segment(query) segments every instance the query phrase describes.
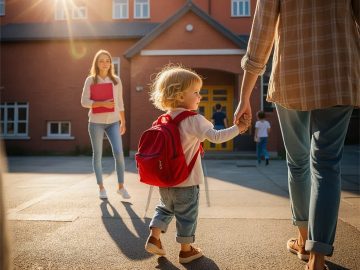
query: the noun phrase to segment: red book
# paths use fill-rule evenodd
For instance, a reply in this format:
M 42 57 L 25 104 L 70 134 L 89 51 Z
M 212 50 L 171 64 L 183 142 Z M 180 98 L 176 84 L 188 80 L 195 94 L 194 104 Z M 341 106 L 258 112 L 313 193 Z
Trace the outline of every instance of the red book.
M 113 90 L 113 84 L 111 83 L 104 83 L 106 84 L 102 84 L 90 85 L 90 99 L 94 101 L 104 101 L 110 99 L 114 99 Z M 97 114 L 101 113 L 114 112 L 115 110 L 114 108 L 98 107 L 94 108 L 92 108 L 92 113 Z

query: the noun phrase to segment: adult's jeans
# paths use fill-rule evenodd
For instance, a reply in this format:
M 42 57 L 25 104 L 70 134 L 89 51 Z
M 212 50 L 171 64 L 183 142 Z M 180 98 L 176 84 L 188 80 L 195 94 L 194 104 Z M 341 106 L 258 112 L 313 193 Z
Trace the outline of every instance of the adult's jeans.
M 102 160 L 103 144 L 104 132 L 105 132 L 110 142 L 112 149 L 113 154 L 115 161 L 115 168 L 117 172 L 118 183 L 120 184 L 124 183 L 124 175 L 125 165 L 123 153 L 123 149 L 121 136 L 120 131 L 120 121 L 109 124 L 101 124 L 89 122 L 89 132 L 93 150 L 93 167 L 96 177 L 98 186 L 103 184 L 102 173 Z
M 312 252 L 332 257 L 333 251 L 333 244 L 335 236 L 341 192 L 341 171 L 340 166 L 343 150 L 343 146 L 353 106 L 339 106 L 308 111 L 289 110 L 276 104 L 277 111 L 286 151 L 286 156 L 288 168 L 288 177 L 291 206 L 293 218 L 293 224 L 301 228 L 308 228 L 308 238 L 305 249 Z M 310 116 L 312 116 L 312 134 L 310 134 Z
M 256 142 L 257 152 L 257 160 L 260 164 L 261 160 L 261 150 L 265 158 L 269 158 L 268 153 L 266 148 L 267 144 L 268 137 L 259 137 L 260 141 L 261 142 Z

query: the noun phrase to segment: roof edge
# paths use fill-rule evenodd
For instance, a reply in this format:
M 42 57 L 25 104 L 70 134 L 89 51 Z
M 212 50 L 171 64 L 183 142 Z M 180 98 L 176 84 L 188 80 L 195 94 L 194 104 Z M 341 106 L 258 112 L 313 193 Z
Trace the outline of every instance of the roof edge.
M 146 36 L 144 37 L 131 47 L 123 54 L 125 58 L 130 58 L 137 54 L 139 51 L 145 47 L 157 37 L 183 16 L 189 11 L 193 12 L 218 31 L 237 45 L 243 49 L 247 49 L 247 43 L 226 27 L 203 10 L 190 0 L 185 3 L 185 5 L 175 12 L 175 13 L 162 23 Z

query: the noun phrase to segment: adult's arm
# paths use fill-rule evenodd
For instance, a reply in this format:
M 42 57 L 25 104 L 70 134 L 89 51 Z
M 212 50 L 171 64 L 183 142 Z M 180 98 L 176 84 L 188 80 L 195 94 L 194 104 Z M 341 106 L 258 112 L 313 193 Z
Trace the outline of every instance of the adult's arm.
M 278 20 L 280 13 L 280 0 L 258 0 L 256 8 L 250 37 L 247 52 L 241 61 L 241 65 L 245 72 L 244 73 L 240 96 L 240 101 L 234 116 L 234 124 L 238 124 L 239 118 L 245 113 L 251 117 L 250 96 L 257 79 L 257 77 L 263 75 L 266 69 L 266 62 L 267 62 L 272 49 L 276 31 Z

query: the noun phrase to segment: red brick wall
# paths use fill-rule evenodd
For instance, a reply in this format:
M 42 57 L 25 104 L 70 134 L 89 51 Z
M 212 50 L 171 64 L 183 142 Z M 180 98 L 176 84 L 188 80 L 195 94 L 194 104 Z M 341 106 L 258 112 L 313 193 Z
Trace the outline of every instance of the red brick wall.
M 115 57 L 120 57 L 120 75 L 123 86 L 126 119 L 128 131 L 123 137 L 124 148 L 129 148 L 130 124 L 129 116 L 130 108 L 129 94 L 130 82 L 130 62 L 122 57 L 123 52 L 133 45 L 137 40 L 106 40 L 102 41 L 82 41 L 76 42 L 75 46 L 78 50 L 83 47 L 85 54 L 77 59 L 72 55 L 69 42 L 39 42 L 17 43 L 1 43 L 2 54 L 1 61 L 1 86 L 5 88 L 1 93 L 1 101 L 29 101 L 29 133 L 30 141 L 6 140 L 7 144 L 22 146 L 34 151 L 46 150 L 56 152 L 70 152 L 75 145 L 91 145 L 87 129 L 88 121 L 88 109 L 82 107 L 80 103 L 82 90 L 86 78 L 89 73 L 94 55 L 100 49 L 107 49 Z M 42 140 L 42 136 L 47 136 L 46 121 L 71 121 L 71 134 L 76 140 Z
M 134 0 L 129 0 L 129 19 L 121 20 L 113 20 L 113 0 L 103 0 L 99 1 L 91 0 L 71 0 L 77 6 L 87 6 L 87 20 L 73 20 L 71 12 L 69 21 L 134 21 L 161 22 L 165 20 L 185 4 L 187 0 L 150 0 L 150 19 L 134 19 Z M 8 1 L 5 1 L 5 16 L 0 16 L 0 25 L 11 23 L 22 23 L 39 22 L 46 23 L 55 21 L 55 4 L 61 0 L 49 0 L 45 1 L 33 0 L 26 0 Z M 250 9 L 251 7 L 251 17 L 235 18 L 231 17 L 231 0 L 211 0 L 211 15 L 228 28 L 237 34 L 249 34 L 251 30 L 252 20 L 255 10 L 256 4 L 256 0 L 251 0 Z M 209 11 L 209 0 L 194 0 L 195 4 L 208 13 Z M 69 9 L 73 6 L 67 1 Z

